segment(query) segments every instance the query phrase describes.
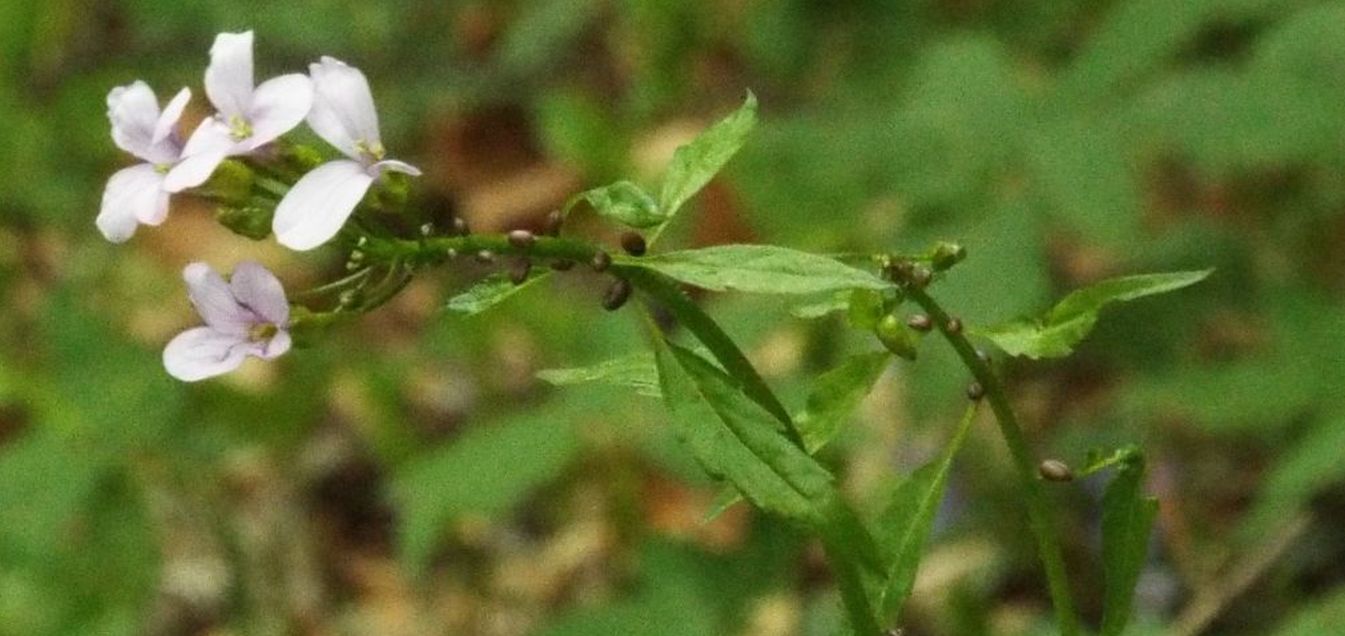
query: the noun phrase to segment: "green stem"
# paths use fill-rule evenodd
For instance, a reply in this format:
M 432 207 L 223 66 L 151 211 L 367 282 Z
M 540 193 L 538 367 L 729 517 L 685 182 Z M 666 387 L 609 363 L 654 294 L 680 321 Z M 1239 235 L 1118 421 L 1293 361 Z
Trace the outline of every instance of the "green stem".
M 376 261 L 390 261 L 401 258 L 410 264 L 432 263 L 451 254 L 468 255 L 484 251 L 500 255 L 513 255 L 555 260 L 588 261 L 600 250 L 590 244 L 579 240 L 538 236 L 531 246 L 520 247 L 510 242 L 505 235 L 475 235 L 413 239 L 402 239 L 382 237 L 370 237 L 361 249 L 369 259 Z
M 1024 433 L 1011 407 L 1002 384 L 987 363 L 979 357 L 972 344 L 960 330 L 950 331 L 947 327 L 950 317 L 942 307 L 923 290 L 912 287 L 907 290 L 908 296 L 924 309 L 984 390 L 1014 462 L 1021 486 L 1026 494 L 1030 527 L 1036 539 L 1040 558 L 1044 566 L 1059 628 L 1063 636 L 1076 636 L 1080 629 L 1072 601 L 1063 555 L 1051 509 Z

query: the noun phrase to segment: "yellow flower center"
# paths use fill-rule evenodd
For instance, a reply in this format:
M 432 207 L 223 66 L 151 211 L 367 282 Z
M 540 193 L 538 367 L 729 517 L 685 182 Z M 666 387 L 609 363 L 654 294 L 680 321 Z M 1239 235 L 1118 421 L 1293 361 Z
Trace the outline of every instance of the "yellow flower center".
M 370 158 L 374 161 L 381 161 L 386 154 L 386 150 L 380 143 L 376 142 L 371 144 L 365 140 L 361 140 L 356 142 L 355 146 L 358 152 L 365 156 Z
M 249 122 L 238 115 L 233 115 L 228 122 L 230 136 L 236 141 L 240 141 L 248 138 L 253 134 L 253 130 Z
M 269 323 L 261 323 L 253 326 L 249 332 L 249 339 L 254 342 L 262 342 L 267 341 L 274 337 L 278 332 L 276 325 Z

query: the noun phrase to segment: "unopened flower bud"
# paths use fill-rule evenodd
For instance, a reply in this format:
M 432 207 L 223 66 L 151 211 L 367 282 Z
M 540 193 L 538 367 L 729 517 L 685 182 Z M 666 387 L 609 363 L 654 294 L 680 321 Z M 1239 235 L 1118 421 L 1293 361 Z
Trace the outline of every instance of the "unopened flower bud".
M 536 238 L 531 231 L 521 229 L 517 229 L 508 233 L 507 238 L 510 245 L 517 249 L 524 250 L 531 248 L 536 242 Z
M 383 172 L 377 182 L 377 187 L 373 189 L 374 202 L 378 209 L 386 213 L 397 213 L 403 209 L 409 197 L 411 182 L 409 175 L 395 171 L 389 170 Z
M 611 256 L 606 252 L 600 250 L 594 254 L 590 264 L 594 271 L 600 273 L 606 271 L 610 266 L 612 262 Z
M 226 207 L 217 208 L 215 217 L 218 222 L 235 233 L 254 240 L 261 240 L 270 237 L 274 210 L 258 206 Z
M 939 242 L 935 247 L 931 254 L 931 264 L 934 270 L 939 272 L 946 271 L 965 259 L 966 255 L 966 251 L 964 247 L 959 244 L 946 242 Z
M 194 190 L 206 198 L 223 205 L 233 207 L 245 207 L 251 199 L 255 176 L 252 168 L 237 159 L 226 159 L 217 166 L 208 181 Z
M 889 314 L 880 320 L 874 330 L 875 335 L 888 350 L 899 357 L 909 360 L 915 360 L 917 356 L 917 348 L 918 342 L 916 337 L 895 315 Z
M 1043 479 L 1056 482 L 1068 482 L 1073 480 L 1074 475 L 1070 467 L 1062 461 L 1055 459 L 1046 459 L 1039 464 L 1038 469 L 1039 474 Z
M 325 160 L 322 154 L 315 149 L 308 146 L 295 144 L 284 144 L 280 159 L 284 167 L 297 174 L 305 174 L 322 164 Z
M 609 311 L 614 311 L 622 307 L 630 297 L 632 290 L 631 284 L 626 279 L 617 279 L 608 289 L 603 299 L 602 304 L 603 308 Z
M 645 254 L 647 250 L 647 244 L 643 236 L 635 232 L 625 232 L 619 240 L 624 251 L 632 256 L 641 256 Z

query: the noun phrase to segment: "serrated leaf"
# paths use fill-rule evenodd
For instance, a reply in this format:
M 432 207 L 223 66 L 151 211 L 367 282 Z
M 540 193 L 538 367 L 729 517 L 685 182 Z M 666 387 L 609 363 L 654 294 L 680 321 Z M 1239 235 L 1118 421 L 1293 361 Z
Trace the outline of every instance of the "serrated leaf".
M 1117 636 L 1122 633 L 1130 617 L 1134 592 L 1147 555 L 1150 532 L 1158 509 L 1157 499 L 1142 494 L 1144 464 L 1142 456 L 1135 450 L 1129 459 L 1121 464 L 1116 475 L 1108 485 L 1103 497 L 1102 526 L 1104 576 L 1104 606 L 1101 636 Z
M 512 282 L 507 274 L 498 273 L 488 276 L 475 284 L 467 290 L 451 298 L 446 305 L 446 309 L 470 316 L 483 312 L 508 299 L 518 292 L 535 284 L 547 276 L 545 272 L 516 285 Z
M 887 367 L 891 355 L 884 351 L 852 356 L 840 365 L 822 374 L 814 383 L 803 411 L 796 416 L 795 421 L 809 453 L 814 453 L 831 441 Z
M 968 408 L 940 457 L 917 470 L 898 487 L 889 506 L 884 512 L 879 523 L 878 540 L 879 548 L 890 564 L 880 601 L 880 616 L 892 623 L 896 622 L 902 606 L 912 591 L 919 564 L 938 509 L 943 499 L 948 475 L 954 458 L 961 447 L 976 413 L 975 406 Z
M 978 334 L 986 337 L 1010 355 L 1034 358 L 1050 358 L 1067 356 L 1093 328 L 1103 307 L 1114 302 L 1124 302 L 1147 296 L 1169 292 L 1189 286 L 1206 278 L 1213 270 L 1194 271 L 1139 275 L 1109 279 L 1069 294 L 1041 320 L 1019 320 L 979 330 Z
M 872 274 L 849 266 L 830 258 L 775 246 L 757 245 L 726 245 L 623 260 L 623 264 L 650 269 L 687 284 L 714 291 L 733 290 L 754 293 L 801 295 L 856 289 L 885 290 L 893 285 Z
M 601 187 L 588 190 L 577 195 L 575 200 L 585 200 L 600 215 L 625 225 L 636 228 L 646 228 L 656 226 L 666 220 L 667 216 L 649 194 L 632 182 L 623 180 Z
M 649 397 L 661 398 L 662 394 L 659 385 L 658 372 L 652 354 L 642 352 L 612 359 L 591 366 L 583 367 L 541 370 L 536 374 L 538 378 L 557 386 L 564 386 L 595 382 L 634 389 L 637 394 Z
M 675 215 L 682 205 L 706 185 L 741 147 L 756 122 L 757 100 L 750 91 L 740 108 L 705 131 L 690 143 L 678 148 L 665 175 L 659 197 L 659 209 L 669 217 Z

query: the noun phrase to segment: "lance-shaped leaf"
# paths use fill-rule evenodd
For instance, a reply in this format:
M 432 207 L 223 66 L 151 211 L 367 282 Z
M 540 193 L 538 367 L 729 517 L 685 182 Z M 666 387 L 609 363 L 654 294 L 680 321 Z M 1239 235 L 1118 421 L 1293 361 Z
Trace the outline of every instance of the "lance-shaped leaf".
M 484 278 L 467 290 L 451 298 L 445 306 L 448 310 L 468 315 L 474 315 L 484 311 L 502 302 L 546 277 L 545 272 L 527 280 L 521 284 L 514 284 L 506 274 L 497 273 Z
M 1139 451 L 1134 451 L 1120 464 L 1116 475 L 1104 493 L 1102 520 L 1104 578 L 1104 608 L 1101 636 L 1116 636 L 1122 633 L 1130 617 L 1134 592 L 1147 555 L 1150 532 L 1158 509 L 1157 499 L 1142 494 L 1144 463 Z
M 890 357 L 889 352 L 881 351 L 852 356 L 840 365 L 824 373 L 814 382 L 804 410 L 795 417 L 796 424 L 803 438 L 809 453 L 814 453 L 832 440 L 887 367 Z
M 636 184 L 623 180 L 601 187 L 588 190 L 577 195 L 566 207 L 567 211 L 580 200 L 588 202 L 598 214 L 628 226 L 638 228 L 648 228 L 662 223 L 667 217 L 653 198 Z
M 895 623 L 903 605 L 911 593 L 927 539 L 932 527 L 935 515 L 943 499 L 948 475 L 954 458 L 961 447 L 975 415 L 975 406 L 970 406 L 967 410 L 941 456 L 930 463 L 918 469 L 898 487 L 888 507 L 881 516 L 877 537 L 879 548 L 890 564 L 885 584 L 881 592 L 880 615 Z
M 833 259 L 786 248 L 762 245 L 726 245 L 699 249 L 673 252 L 638 258 L 622 258 L 622 265 L 651 269 L 686 284 L 714 291 L 734 290 L 752 293 L 796 295 L 816 294 L 852 289 L 867 289 L 880 290 L 890 288 L 891 284 L 868 272 L 848 266 Z
M 643 352 L 611 359 L 591 366 L 583 367 L 541 370 L 536 374 L 538 378 L 557 386 L 564 386 L 595 382 L 621 387 L 632 388 L 639 395 L 658 398 L 663 396 L 659 384 L 658 372 L 652 354 Z
M 670 218 L 682 205 L 706 185 L 741 147 L 756 122 L 757 99 L 749 92 L 742 106 L 732 114 L 710 127 L 689 144 L 680 147 L 676 150 L 664 178 L 659 198 L 659 209 Z
M 867 591 L 882 561 L 871 538 L 834 486 L 831 474 L 785 435 L 783 423 L 746 395 L 731 377 L 695 353 L 655 337 L 656 360 L 665 401 L 672 412 L 675 432 L 707 472 L 730 483 L 756 507 L 804 523 L 818 532 L 832 559 L 851 621 L 861 633 L 877 632 L 873 616 L 867 606 Z
M 1139 275 L 1109 279 L 1069 294 L 1040 320 L 1020 320 L 979 330 L 979 335 L 985 336 L 1010 355 L 1034 358 L 1051 358 L 1068 356 L 1077 344 L 1092 330 L 1103 307 L 1110 303 L 1128 301 L 1143 297 L 1177 290 L 1199 282 L 1208 276 L 1212 270 Z

